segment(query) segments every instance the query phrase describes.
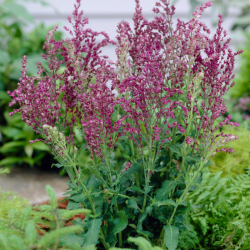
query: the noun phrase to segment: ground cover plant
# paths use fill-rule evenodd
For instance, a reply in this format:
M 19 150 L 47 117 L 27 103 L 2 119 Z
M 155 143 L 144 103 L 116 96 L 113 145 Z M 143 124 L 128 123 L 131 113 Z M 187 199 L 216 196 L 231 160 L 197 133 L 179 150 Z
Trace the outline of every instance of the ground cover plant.
M 172 18 L 175 8 L 166 0 L 158 1 L 153 11 L 158 15 L 150 22 L 143 17 L 139 0 L 135 0 L 134 30 L 124 20 L 118 24 L 117 42 L 110 40 L 106 32 L 95 32 L 85 26 L 88 22 L 80 8 L 81 1 L 77 0 L 73 14 L 73 20 L 69 17 L 69 21 L 73 26 L 73 30 L 65 27 L 71 36 L 61 41 L 55 41 L 53 37 L 58 27 L 57 25 L 48 33 L 44 47 L 46 53 L 41 56 L 48 62 L 48 71 L 39 62 L 37 76 L 28 77 L 26 66 L 28 59 L 25 55 L 22 62 L 22 76 L 16 90 L 7 93 L 13 98 L 10 105 L 19 104 L 20 108 L 10 114 L 21 112 L 23 120 L 37 132 L 44 136 L 44 142 L 50 146 L 58 162 L 55 167 L 64 168 L 70 178 L 68 191 L 69 201 L 67 209 L 74 210 L 81 207 L 91 211 L 79 225 L 83 230 L 74 236 L 74 241 L 82 248 L 94 246 L 101 249 L 108 249 L 113 247 L 132 248 L 139 238 L 133 241 L 130 237 L 144 237 L 148 242 L 148 249 L 161 247 L 168 250 L 181 249 L 191 249 L 198 241 L 194 232 L 190 229 L 187 217 L 191 204 L 187 200 L 187 195 L 195 190 L 202 180 L 203 171 L 210 163 L 211 158 L 219 151 L 233 153 L 233 149 L 225 148 L 225 144 L 238 138 L 233 134 L 218 133 L 224 125 L 239 126 L 237 122 L 230 122 L 230 115 L 216 125 L 216 120 L 228 111 L 222 96 L 234 85 L 232 72 L 236 55 L 243 51 L 233 52 L 228 46 L 230 39 L 225 39 L 227 33 L 222 27 L 223 18 L 220 14 L 216 33 L 210 38 L 208 28 L 199 19 L 206 8 L 211 6 L 210 2 L 196 8 L 190 22 L 178 21 L 175 29 L 172 25 Z M 89 175 L 84 174 L 76 158 L 83 148 L 89 151 L 92 161 L 87 167 Z M 110 43 L 116 45 L 117 62 L 113 62 L 106 56 L 101 55 L 101 48 Z M 74 126 L 87 142 L 80 147 L 74 143 L 75 139 Z M 123 157 L 123 164 L 117 165 L 114 151 L 118 146 Z M 98 36 L 104 37 L 100 43 L 95 43 Z M 61 65 L 66 69 L 62 72 L 58 71 Z M 61 55 L 63 59 L 58 61 L 57 54 Z
M 234 154 L 227 154 L 224 152 L 220 152 L 214 156 L 211 160 L 211 164 L 212 163 L 209 167 L 210 172 L 218 172 L 223 171 L 222 176 L 226 176 L 229 175 L 233 177 L 237 176 L 238 174 L 242 174 L 246 173 L 246 171 L 250 166 L 249 164 L 250 160 L 250 153 L 248 145 L 249 144 L 250 136 L 250 131 L 241 126 L 237 127 L 225 126 L 222 131 L 226 134 L 236 134 L 240 138 L 236 141 L 233 141 L 228 144 L 228 146 L 234 148 L 235 151 Z

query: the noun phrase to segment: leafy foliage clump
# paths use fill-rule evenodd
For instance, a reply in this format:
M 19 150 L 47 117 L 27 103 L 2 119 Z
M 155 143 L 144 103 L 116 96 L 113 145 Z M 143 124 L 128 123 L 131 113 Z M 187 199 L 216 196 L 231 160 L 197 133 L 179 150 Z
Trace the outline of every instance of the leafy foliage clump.
M 234 178 L 229 176 L 225 178 L 221 178 L 223 172 L 214 173 L 206 172 L 203 176 L 200 188 L 198 188 L 192 193 L 188 197 L 189 202 L 192 204 L 189 216 L 190 221 L 199 236 L 200 245 L 207 250 L 231 249 L 233 250 L 242 249 L 240 250 L 249 249 L 250 235 L 250 173 L 238 175 Z
M 209 166 L 210 171 L 212 172 L 216 172 L 223 171 L 222 176 L 225 176 L 227 174 L 231 176 L 234 176 L 238 174 L 244 174 L 246 168 L 250 167 L 250 150 L 249 146 L 250 136 L 250 131 L 245 129 L 241 127 L 236 128 L 234 127 L 228 126 L 223 129 L 223 133 L 226 134 L 234 134 L 236 133 L 239 138 L 237 141 L 233 141 L 228 144 L 228 146 L 234 148 L 235 152 L 232 154 L 226 154 L 225 152 L 221 152 L 217 153 L 211 161 L 213 164 Z
M 12 192 L 1 192 L 0 190 L 0 213 L 1 217 L 6 219 L 9 211 L 12 209 L 15 209 L 18 215 L 20 214 L 23 209 L 29 205 L 29 201 L 26 199 L 19 196 Z M 0 175 L 4 175 L 9 173 L 9 169 L 0 168 Z M 0 188 L 1 190 L 1 186 Z
M 64 227 L 64 220 L 66 220 L 77 214 L 82 213 L 88 214 L 91 212 L 87 209 L 65 210 L 58 209 L 57 199 L 53 190 L 50 186 L 46 186 L 47 193 L 51 200 L 49 205 L 44 205 L 39 207 L 38 211 L 34 210 L 31 206 L 28 206 L 19 213 L 16 209 L 10 209 L 7 218 L 0 216 L 0 250 L 23 250 L 40 249 L 45 250 L 70 249 L 74 250 L 83 249 L 76 243 L 74 243 L 74 237 L 76 233 L 82 231 L 81 225 L 76 225 L 68 227 Z M 49 226 L 50 230 L 49 233 L 40 228 L 40 224 Z M 42 236 L 38 234 L 38 230 L 44 234 Z M 15 203 L 15 200 L 11 202 Z

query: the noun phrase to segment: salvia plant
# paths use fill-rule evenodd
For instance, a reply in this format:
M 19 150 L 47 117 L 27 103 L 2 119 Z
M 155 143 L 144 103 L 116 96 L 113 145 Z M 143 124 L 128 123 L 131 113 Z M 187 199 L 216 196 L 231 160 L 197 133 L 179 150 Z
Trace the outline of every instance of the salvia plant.
M 189 22 L 177 21 L 176 28 L 173 28 L 172 19 L 175 9 L 167 0 L 158 1 L 153 9 L 156 16 L 152 21 L 145 20 L 139 0 L 135 0 L 134 29 L 124 20 L 118 24 L 116 42 L 111 40 L 105 32 L 95 32 L 85 26 L 88 22 L 80 8 L 81 1 L 77 0 L 73 14 L 73 21 L 69 16 L 68 21 L 73 25 L 73 29 L 65 28 L 72 35 L 61 42 L 53 39 L 57 26 L 49 32 L 44 45 L 46 53 L 41 56 L 48 61 L 49 72 L 45 70 L 39 62 L 37 76 L 29 77 L 26 73 L 27 56 L 23 57 L 20 81 L 16 90 L 7 93 L 12 97 L 11 106 L 17 103 L 21 106 L 9 115 L 21 112 L 23 120 L 37 132 L 44 136 L 44 142 L 50 145 L 58 162 L 55 167 L 64 168 L 70 177 L 69 188 L 67 193 L 69 201 L 67 209 L 77 209 L 81 207 L 91 210 L 92 216 L 87 215 L 81 226 L 84 230 L 75 236 L 79 245 L 86 247 L 94 245 L 101 249 L 133 247 L 133 242 L 129 241 L 129 237 L 144 237 L 153 246 L 170 250 L 179 249 L 188 241 L 195 240 L 187 221 L 187 214 L 190 209 L 190 204 L 186 199 L 188 193 L 193 191 L 202 179 L 202 170 L 210 163 L 210 159 L 219 151 L 232 153 L 233 149 L 224 148 L 226 143 L 238 138 L 231 134 L 217 133 L 223 125 L 240 126 L 235 122 L 230 122 L 231 116 L 227 117 L 216 126 L 215 120 L 228 111 L 222 96 L 234 85 L 232 81 L 235 58 L 241 51 L 234 53 L 228 46 L 230 39 L 225 39 L 227 33 L 222 27 L 223 18 L 220 14 L 216 33 L 210 38 L 208 28 L 199 19 L 206 8 L 212 6 L 210 1 L 193 11 L 193 17 Z M 78 164 L 76 156 L 83 150 L 74 144 L 74 125 L 87 141 L 82 147 L 91 152 L 92 163 L 88 165 L 91 175 L 85 176 Z M 117 61 L 113 62 L 106 56 L 101 55 L 101 49 L 110 43 L 116 46 Z M 114 150 L 119 147 L 123 156 L 123 163 L 117 168 Z M 104 38 L 99 44 L 95 41 L 101 34 Z M 61 65 L 66 67 L 62 74 L 58 72 Z M 62 55 L 63 60 L 57 60 L 56 54 Z M 67 135 L 63 132 L 67 129 L 71 132 Z

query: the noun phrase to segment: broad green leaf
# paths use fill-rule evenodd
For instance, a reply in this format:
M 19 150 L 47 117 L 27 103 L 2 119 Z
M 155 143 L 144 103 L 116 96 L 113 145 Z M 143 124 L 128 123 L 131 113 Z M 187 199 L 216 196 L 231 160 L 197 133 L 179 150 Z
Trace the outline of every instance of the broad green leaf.
M 164 182 L 162 188 L 159 189 L 156 195 L 156 200 L 159 201 L 163 201 L 167 199 L 170 192 L 172 190 L 178 185 L 178 181 L 168 180 Z
M 18 4 L 9 2 L 5 2 L 0 5 L 0 9 L 1 8 L 6 12 L 10 13 L 15 16 L 18 17 L 22 18 L 30 22 L 34 22 L 34 20 L 32 16 L 23 6 Z
M 137 202 L 133 199 L 129 199 L 128 202 L 128 207 L 131 207 L 135 209 L 136 211 L 138 209 Z
M 13 141 L 5 143 L 1 148 L 0 146 L 0 152 L 4 153 L 16 151 L 16 147 L 18 147 L 25 146 L 26 142 L 24 141 Z
M 87 224 L 88 228 L 88 232 L 84 235 L 84 242 L 83 247 L 87 247 L 92 245 L 96 245 L 99 237 L 100 229 L 102 221 L 103 220 L 95 218 L 93 219 L 89 219 Z
M 46 151 L 50 152 L 51 150 L 49 146 L 43 142 L 39 141 L 32 144 L 33 149 L 44 151 Z
M 4 166 L 11 165 L 15 163 L 20 163 L 22 160 L 22 158 L 18 157 L 7 157 L 0 161 L 0 166 Z
M 21 130 L 16 128 L 10 127 L 3 127 L 1 130 L 2 133 L 6 136 L 12 138 L 19 134 L 21 131 Z
M 166 246 L 168 250 L 175 250 L 177 247 L 178 243 L 179 229 L 177 227 L 169 225 L 165 225 L 167 226 L 164 226 L 164 230 L 165 230 L 164 234 L 165 246 Z
M 108 243 L 112 243 L 115 238 L 115 235 L 120 232 L 124 230 L 127 227 L 128 223 L 128 219 L 126 215 L 124 210 L 120 211 L 119 212 L 119 218 L 112 220 L 110 228 L 107 235 L 106 240 Z
M 80 202 L 81 203 L 86 200 L 87 196 L 86 198 L 86 194 L 85 196 L 84 193 L 78 193 L 78 194 L 71 196 L 70 195 L 70 199 L 76 202 Z

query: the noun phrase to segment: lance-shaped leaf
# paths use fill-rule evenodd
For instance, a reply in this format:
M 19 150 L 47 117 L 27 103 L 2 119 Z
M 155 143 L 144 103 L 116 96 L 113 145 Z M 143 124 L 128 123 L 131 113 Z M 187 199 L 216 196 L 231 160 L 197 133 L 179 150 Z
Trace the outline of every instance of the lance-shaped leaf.
M 178 185 L 178 182 L 176 181 L 168 180 L 164 182 L 162 188 L 159 189 L 156 195 L 156 200 L 159 201 L 163 201 L 167 199 L 170 192 L 172 190 Z
M 165 246 L 166 246 L 168 250 L 175 250 L 177 247 L 178 243 L 179 229 L 177 227 L 169 225 L 165 225 L 167 226 L 164 226 L 164 230 L 165 230 L 164 234 Z
M 95 218 L 93 219 L 89 219 L 87 224 L 88 230 L 88 231 L 84 236 L 84 242 L 83 247 L 91 246 L 92 245 L 96 245 L 98 240 L 99 232 L 100 234 L 100 229 L 102 221 L 100 218 Z
M 119 212 L 119 218 L 116 219 L 112 221 L 112 223 L 111 227 L 108 232 L 108 234 L 106 240 L 109 244 L 110 243 L 117 238 L 115 238 L 115 235 L 120 232 L 126 228 L 128 224 L 128 220 L 124 210 L 120 211 Z
M 146 219 L 147 215 L 152 212 L 153 208 L 154 207 L 148 207 L 144 210 L 146 211 L 142 214 L 140 216 L 138 220 L 137 229 L 141 231 L 143 230 L 142 226 L 142 222 Z

